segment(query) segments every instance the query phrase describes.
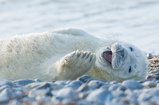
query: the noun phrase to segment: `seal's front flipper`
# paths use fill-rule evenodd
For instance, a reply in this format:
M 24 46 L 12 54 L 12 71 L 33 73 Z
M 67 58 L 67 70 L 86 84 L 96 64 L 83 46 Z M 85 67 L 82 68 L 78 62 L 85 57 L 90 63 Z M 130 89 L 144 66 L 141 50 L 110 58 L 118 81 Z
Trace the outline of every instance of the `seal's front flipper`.
M 80 76 L 82 75 L 92 68 L 96 60 L 96 55 L 88 51 L 84 51 L 86 52 L 82 51 L 80 53 L 77 49 L 77 51 L 75 51 L 71 53 L 68 54 L 62 58 L 61 59 L 58 63 L 59 63 L 58 74 L 58 79 L 62 80 L 69 79 L 75 79 Z

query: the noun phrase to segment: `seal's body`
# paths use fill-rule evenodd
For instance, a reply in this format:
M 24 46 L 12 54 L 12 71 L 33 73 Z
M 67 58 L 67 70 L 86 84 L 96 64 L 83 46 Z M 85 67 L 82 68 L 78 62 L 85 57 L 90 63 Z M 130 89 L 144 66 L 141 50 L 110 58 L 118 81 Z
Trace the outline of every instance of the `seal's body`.
M 0 78 L 4 78 L 12 80 L 21 79 L 33 79 L 38 78 L 42 80 L 56 80 L 75 79 L 80 76 L 86 73 L 93 77 L 109 81 L 113 80 L 120 81 L 133 78 L 137 80 L 142 80 L 146 75 L 146 69 L 147 63 L 145 55 L 138 49 L 134 46 L 130 44 L 124 42 L 120 42 L 115 40 L 111 40 L 104 38 L 98 38 L 88 34 L 82 30 L 78 29 L 71 28 L 67 28 L 39 34 L 32 34 L 21 36 L 16 36 L 13 38 L 5 40 L 0 40 L 0 49 L 1 47 L 0 54 Z

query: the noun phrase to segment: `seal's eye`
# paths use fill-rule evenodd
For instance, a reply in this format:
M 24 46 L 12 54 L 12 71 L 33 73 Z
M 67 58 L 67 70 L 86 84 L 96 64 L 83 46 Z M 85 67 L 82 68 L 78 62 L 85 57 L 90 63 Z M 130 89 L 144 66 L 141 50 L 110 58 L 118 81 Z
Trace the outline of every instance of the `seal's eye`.
M 133 48 L 131 47 L 129 47 L 130 51 L 133 51 Z
M 129 73 L 132 71 L 131 66 L 129 68 Z

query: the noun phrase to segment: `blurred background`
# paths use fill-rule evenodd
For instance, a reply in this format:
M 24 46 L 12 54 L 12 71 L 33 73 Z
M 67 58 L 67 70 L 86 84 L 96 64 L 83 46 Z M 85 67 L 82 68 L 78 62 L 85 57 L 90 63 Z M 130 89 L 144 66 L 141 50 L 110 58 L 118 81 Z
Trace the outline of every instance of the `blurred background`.
M 146 53 L 159 54 L 159 0 L 0 0 L 0 39 L 5 39 L 17 35 L 23 35 L 29 33 L 39 33 L 59 28 L 72 27 L 80 28 L 95 36 L 103 37 L 103 35 L 111 34 L 115 37 L 118 37 L 123 40 L 126 40 L 131 43 L 134 44 L 140 48 Z

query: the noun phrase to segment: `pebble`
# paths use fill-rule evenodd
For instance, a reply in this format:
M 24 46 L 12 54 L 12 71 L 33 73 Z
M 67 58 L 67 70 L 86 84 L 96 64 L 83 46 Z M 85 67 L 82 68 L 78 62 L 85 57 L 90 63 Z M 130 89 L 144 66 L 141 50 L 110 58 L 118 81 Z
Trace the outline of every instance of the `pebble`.
M 66 87 L 70 87 L 74 89 L 78 89 L 82 84 L 82 82 L 77 80 L 73 80 L 75 81 L 71 81 Z
M 92 77 L 88 75 L 84 75 L 76 79 L 79 80 L 80 80 L 80 81 L 85 83 L 86 82 Z
M 120 91 L 125 91 L 127 88 L 124 86 L 120 86 L 115 90 Z
M 105 84 L 107 85 L 102 85 L 100 88 L 100 89 L 104 89 L 108 91 L 110 86 L 109 84 Z
M 8 89 L 4 89 L 0 94 L 0 103 L 3 102 L 8 101 L 10 97 L 9 92 L 9 90 Z
M 80 92 L 89 91 L 90 87 L 86 84 L 82 84 L 78 89 L 77 91 L 82 91 Z
M 18 86 L 16 87 L 21 86 L 25 86 L 26 85 L 34 82 L 34 80 L 15 80 L 17 81 L 13 81 L 14 86 Z
M 14 84 L 10 81 L 6 79 L 0 79 L 0 86 L 7 85 L 12 85 Z
M 106 104 L 115 105 L 122 105 L 133 104 L 131 105 L 138 104 L 154 104 L 158 105 L 159 103 L 158 98 L 159 100 L 159 81 L 153 78 L 150 78 L 146 80 L 142 81 L 130 80 L 126 80 L 121 83 L 114 81 L 108 82 L 94 78 L 89 77 L 91 76 L 86 75 L 82 76 L 75 80 L 71 80 L 51 81 L 42 81 L 38 79 L 30 80 L 22 80 L 10 81 L 6 79 L 0 79 L 0 104 L 4 105 L 6 104 L 11 105 L 18 104 L 16 105 L 27 104 L 33 105 L 42 104 L 49 104 L 62 105 L 66 104 L 75 105 L 108 105 Z
M 118 88 L 122 86 L 118 84 L 114 84 L 110 86 L 108 90 L 110 91 L 114 91 Z
M 9 85 L 3 85 L 0 87 L 0 91 L 1 93 L 4 89 L 8 88 L 11 88 L 11 86 Z
M 129 92 L 131 91 L 127 92 L 128 93 L 125 99 L 128 100 L 129 100 L 130 103 L 134 103 L 137 104 L 139 102 L 137 101 L 139 94 L 140 96 L 141 92 L 131 92 L 133 91 Z
M 141 87 L 142 87 L 140 83 L 134 80 L 126 80 L 122 82 L 122 86 L 124 86 L 133 90 L 134 89 L 141 89 Z
M 157 83 L 154 81 L 147 81 L 143 83 L 142 82 L 142 86 L 147 87 L 151 87 L 149 88 L 156 87 Z
M 115 81 L 111 81 L 110 84 L 117 84 L 119 82 Z
M 59 97 L 63 99 L 66 98 L 70 98 L 71 97 L 73 93 L 73 89 L 69 87 L 61 89 L 58 91 L 57 90 L 56 97 Z
M 89 92 L 81 92 L 79 93 L 78 93 L 76 98 L 81 99 L 79 100 L 84 99 L 88 96 Z
M 154 78 L 149 78 L 145 81 L 158 81 Z
M 120 97 L 121 98 L 127 96 L 125 95 L 127 94 L 122 91 L 114 91 L 112 92 L 111 92 L 114 97 Z
M 34 89 L 30 91 L 29 90 L 28 96 L 31 97 L 40 96 L 44 96 L 47 92 L 49 90 L 44 89 L 38 90 L 34 90 Z
M 140 94 L 138 98 L 139 103 L 140 102 L 149 101 L 153 96 L 152 95 L 147 93 L 148 92 L 144 92 Z
M 45 83 L 43 84 L 39 85 L 41 86 L 36 87 L 36 89 L 47 89 L 52 87 L 53 86 L 49 83 Z
M 34 82 L 43 82 L 39 79 L 34 79 Z
M 80 102 L 79 100 L 77 104 L 80 105 L 92 105 L 92 103 L 88 101 L 84 100 L 81 100 Z
M 63 86 L 67 85 L 67 81 L 56 81 L 53 83 L 61 86 Z
M 103 81 L 93 80 L 89 82 L 88 85 L 89 86 L 96 88 L 100 88 L 103 84 L 105 84 Z
M 113 98 L 112 94 L 108 91 L 103 89 L 98 89 L 93 91 L 87 96 L 86 100 L 92 102 L 99 104 L 102 104 L 103 105 L 107 102 L 111 101 L 112 97 Z

